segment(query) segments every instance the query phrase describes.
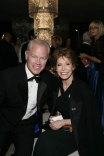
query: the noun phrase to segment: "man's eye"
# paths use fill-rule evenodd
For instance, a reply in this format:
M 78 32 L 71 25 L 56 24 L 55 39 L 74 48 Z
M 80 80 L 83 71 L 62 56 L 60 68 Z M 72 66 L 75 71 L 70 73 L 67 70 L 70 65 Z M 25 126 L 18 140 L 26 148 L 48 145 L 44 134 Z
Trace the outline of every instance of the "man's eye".
M 36 56 L 31 56 L 34 58 L 36 58 Z
M 41 60 L 46 60 L 46 58 L 41 58 Z
M 34 58 L 36 57 L 32 55 L 33 59 Z

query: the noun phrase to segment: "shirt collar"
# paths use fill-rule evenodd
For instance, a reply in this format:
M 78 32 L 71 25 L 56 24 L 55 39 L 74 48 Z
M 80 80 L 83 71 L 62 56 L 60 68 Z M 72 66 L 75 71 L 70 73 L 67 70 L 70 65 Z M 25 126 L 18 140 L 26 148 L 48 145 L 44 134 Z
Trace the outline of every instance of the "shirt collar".
M 34 76 L 30 71 L 27 66 L 27 64 L 25 64 L 25 68 L 27 76 L 27 80 L 28 79 Z
M 83 44 L 87 44 L 90 45 L 88 42 L 83 42 Z

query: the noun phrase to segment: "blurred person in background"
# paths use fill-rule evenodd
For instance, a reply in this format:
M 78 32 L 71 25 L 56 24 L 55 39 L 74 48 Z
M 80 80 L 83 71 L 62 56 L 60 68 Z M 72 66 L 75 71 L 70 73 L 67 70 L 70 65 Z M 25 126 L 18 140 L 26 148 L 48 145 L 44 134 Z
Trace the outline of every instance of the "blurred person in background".
M 77 56 L 81 55 L 80 54 L 80 53 L 84 53 L 88 55 L 93 56 L 94 55 L 93 52 L 93 48 L 91 44 L 92 44 L 92 38 L 90 37 L 90 33 L 88 32 L 84 32 L 82 37 L 83 41 L 80 47 L 78 48 L 77 52 Z M 87 73 L 87 72 L 89 68 L 89 60 L 85 59 L 81 60 L 78 56 L 78 66 L 76 72 L 76 76 L 83 80 L 83 81 L 88 82 Z M 84 63 L 85 61 L 85 65 Z
M 18 58 L 14 48 L 12 44 L 11 46 L 12 35 L 8 32 L 5 32 L 2 37 L 2 40 L 0 42 L 0 70 L 6 69 L 6 68 L 17 65 L 18 63 Z
M 36 36 L 34 34 L 34 29 L 31 29 L 28 34 L 29 40 L 27 41 L 22 43 L 19 50 L 19 62 L 22 63 L 26 63 L 25 54 L 25 52 L 27 48 L 27 46 L 30 40 L 32 40 L 36 39 Z
M 27 41 L 27 37 L 26 36 L 22 36 L 21 39 L 21 44 Z
M 86 58 L 92 61 L 93 62 L 94 62 L 95 71 L 94 74 L 93 79 L 90 78 L 90 82 L 92 91 L 93 91 L 96 96 L 97 101 L 100 113 L 102 126 L 103 128 L 103 135 L 104 133 L 104 23 L 103 25 L 102 21 L 98 20 L 95 20 L 91 22 L 89 26 L 89 31 L 90 35 L 94 40 L 93 46 L 94 50 L 94 56 L 90 56 L 86 54 L 80 54 L 80 58 L 82 59 Z M 92 66 L 89 67 L 91 68 L 90 70 L 91 72 Z
M 52 45 L 50 54 L 51 58 L 54 51 L 55 50 L 61 47 L 62 45 L 62 38 L 59 36 L 52 36 Z

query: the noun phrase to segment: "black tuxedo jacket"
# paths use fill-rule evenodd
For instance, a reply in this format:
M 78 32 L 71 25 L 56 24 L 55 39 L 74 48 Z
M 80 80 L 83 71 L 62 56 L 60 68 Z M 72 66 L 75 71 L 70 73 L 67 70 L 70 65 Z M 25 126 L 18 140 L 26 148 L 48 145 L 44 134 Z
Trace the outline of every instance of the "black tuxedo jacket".
M 70 99 L 70 112 L 71 120 L 73 131 L 78 149 L 80 156 L 103 156 L 103 134 L 100 122 L 99 114 L 98 109 L 95 98 L 93 94 L 90 90 L 86 83 L 75 77 L 72 85 Z M 54 104 L 51 116 L 55 115 L 56 109 L 55 110 L 55 105 L 58 94 L 59 88 L 59 84 L 54 90 L 53 94 Z
M 27 78 L 25 70 L 25 65 L 21 64 L 23 65 L 19 65 L 0 72 L 0 132 L 2 133 L 7 132 L 13 130 L 16 125 L 20 122 L 26 111 L 28 98 L 28 89 Z M 54 80 L 54 76 L 49 72 L 44 70 L 40 75 L 42 79 L 42 80 L 39 84 L 38 88 L 37 103 L 37 107 L 38 119 L 40 127 L 41 129 L 42 121 L 42 109 L 44 105 L 45 104 L 47 103 L 49 105 L 50 111 L 52 107 L 52 101 L 51 99 L 52 95 L 52 91 Z

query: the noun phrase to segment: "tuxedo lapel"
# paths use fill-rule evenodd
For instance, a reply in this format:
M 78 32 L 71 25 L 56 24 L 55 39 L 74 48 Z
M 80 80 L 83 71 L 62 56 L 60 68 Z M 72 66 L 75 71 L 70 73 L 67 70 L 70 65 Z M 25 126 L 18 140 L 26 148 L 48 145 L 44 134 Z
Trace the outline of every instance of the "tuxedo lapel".
M 19 91 L 23 100 L 23 101 L 27 101 L 28 97 L 28 90 L 27 79 L 25 79 L 21 81 L 18 86 Z
M 42 81 L 41 81 L 38 86 L 37 101 L 37 105 L 39 110 L 40 110 L 40 104 L 39 106 L 40 99 L 41 99 L 44 92 L 47 86 L 47 84 Z
M 27 105 L 28 97 L 28 87 L 27 78 L 25 70 L 25 66 L 23 66 L 25 65 L 21 66 L 19 73 L 19 80 L 18 89 L 20 93 L 22 98 L 25 105 Z

